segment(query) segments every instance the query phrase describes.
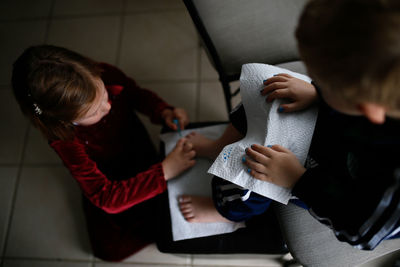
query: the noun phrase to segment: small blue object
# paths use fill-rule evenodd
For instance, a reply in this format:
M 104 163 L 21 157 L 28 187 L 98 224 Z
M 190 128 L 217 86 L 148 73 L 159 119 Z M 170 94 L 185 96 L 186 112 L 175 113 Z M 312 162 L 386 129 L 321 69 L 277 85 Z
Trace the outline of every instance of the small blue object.
M 267 145 L 267 147 L 271 148 L 273 146 L 271 145 Z
M 281 106 L 278 108 L 278 112 L 283 112 L 284 110 L 285 109 Z
M 247 172 L 250 173 L 251 171 L 250 167 L 249 169 L 248 167 Z
M 173 122 L 177 127 L 177 130 L 180 137 L 182 137 L 181 131 L 178 119 L 174 119 Z
M 242 160 L 243 163 L 244 161 L 245 163 L 246 159 L 243 155 Z

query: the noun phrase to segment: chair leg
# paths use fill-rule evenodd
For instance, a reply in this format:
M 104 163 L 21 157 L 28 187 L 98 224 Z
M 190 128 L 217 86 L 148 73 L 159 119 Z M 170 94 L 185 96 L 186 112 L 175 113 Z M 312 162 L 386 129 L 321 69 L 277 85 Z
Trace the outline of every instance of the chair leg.
M 279 260 L 283 267 L 301 267 L 301 265 L 288 253 L 287 253 L 283 255 L 283 256 L 279 258 Z
M 223 88 L 225 100 L 228 113 L 229 114 L 231 112 L 232 108 L 231 100 L 232 96 L 231 94 L 229 82 L 222 80 L 221 81 Z

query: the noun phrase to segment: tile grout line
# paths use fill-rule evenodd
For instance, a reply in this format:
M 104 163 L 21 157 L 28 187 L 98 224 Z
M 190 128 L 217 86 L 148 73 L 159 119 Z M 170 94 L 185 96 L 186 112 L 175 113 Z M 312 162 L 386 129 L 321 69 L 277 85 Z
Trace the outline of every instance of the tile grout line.
M 194 257 L 194 255 L 192 254 L 190 254 L 190 266 L 193 267 Z
M 54 9 L 55 4 L 55 0 L 52 0 L 49 13 L 47 17 L 47 22 L 45 32 L 44 42 L 47 43 L 48 41 L 50 29 L 51 23 L 52 25 L 52 20 L 53 16 L 52 16 Z
M 116 54 L 115 65 L 119 67 L 121 55 L 122 48 L 123 32 L 124 34 L 125 20 L 126 13 L 125 11 L 127 4 L 127 0 L 123 0 L 122 6 L 119 16 L 120 14 L 120 17 L 119 24 L 120 22 L 119 29 L 117 44 L 117 49 Z
M 24 139 L 23 148 L 21 152 L 20 162 L 19 164 L 15 182 L 14 186 L 14 190 L 12 196 L 11 204 L 8 221 L 7 224 L 6 233 L 4 239 L 4 244 L 2 254 L 1 253 L 3 261 L 2 259 L 1 267 L 5 266 L 4 265 L 4 261 L 5 255 L 7 249 L 8 241 L 10 233 L 12 219 L 14 215 L 14 212 L 17 195 L 18 188 L 24 163 L 25 158 L 25 154 L 27 147 L 28 139 L 30 131 L 30 125 L 28 124 L 27 128 L 25 131 Z
M 134 79 L 139 83 L 159 83 L 178 84 L 195 83 L 197 82 L 197 78 L 195 79 Z M 218 78 L 202 78 L 201 81 L 206 83 L 219 82 Z M 1 84 L 0 82 L 0 90 L 10 90 L 11 84 L 5 84 L 7 83 Z
M 19 165 L 19 163 L 0 163 L 0 168 L 14 168 L 12 167 L 17 168 Z
M 25 261 L 37 261 L 52 262 L 56 262 L 61 263 L 59 262 L 70 263 L 91 263 L 90 261 L 81 259 L 65 259 L 54 257 L 56 258 L 37 257 L 20 257 L 16 256 L 18 257 L 5 257 L 4 259 L 10 260 L 14 260 L 16 261 L 20 260 Z
M 201 61 L 201 51 L 200 38 L 198 34 L 195 36 L 197 36 L 196 63 L 197 70 L 196 85 L 196 100 L 195 112 L 196 116 L 195 121 L 199 121 L 200 115 L 200 106 L 201 102 L 200 100 L 201 94 L 200 89 L 201 91 L 201 74 L 202 76 L 201 66 L 202 62 Z
M 60 15 L 52 16 L 55 20 L 61 19 L 59 20 L 69 19 L 92 18 L 104 17 L 111 16 L 117 16 L 121 15 L 121 12 L 105 12 L 103 13 L 99 13 L 95 14 L 91 13 L 74 14 Z M 155 13 L 180 12 L 187 10 L 183 8 L 176 8 L 164 9 L 158 8 L 160 9 L 149 9 L 124 12 L 125 16 L 136 15 L 140 15 L 144 14 L 145 15 L 149 13 Z M 48 18 L 48 16 L 36 16 L 31 17 L 14 18 L 6 19 L 0 19 L 0 23 L 5 22 L 13 22 L 26 21 L 39 20 L 43 20 Z M 51 10 L 53 10 L 54 2 L 52 2 Z
M 112 11 L 112 12 L 89 13 L 74 14 L 58 15 L 53 16 L 54 19 L 72 19 L 89 18 L 93 18 L 113 16 L 117 16 L 121 15 L 121 11 L 117 12 Z M 167 9 L 159 8 L 155 8 L 153 9 L 149 9 L 139 10 L 124 12 L 126 16 L 147 14 L 152 13 L 167 13 L 187 11 L 185 8 L 171 8 Z M 30 17 L 15 18 L 5 19 L 0 19 L 0 22 L 12 22 L 21 21 L 40 20 L 47 19 L 47 16 L 34 16 Z M 54 2 L 52 2 L 52 9 L 54 5 Z M 124 10 L 127 5 L 123 6 Z
M 6 230 L 6 234 L 4 238 L 4 244 L 2 254 L 2 258 L 1 267 L 4 267 L 4 262 L 5 254 L 7 250 L 8 241 L 10 233 L 11 225 L 15 210 L 16 200 L 18 191 L 18 187 L 21 179 L 22 170 L 24 165 L 28 141 L 31 127 L 29 123 L 25 131 L 23 147 L 18 168 L 11 204 L 9 216 Z M 48 38 L 52 15 L 54 9 L 55 1 L 56 0 L 52 0 L 50 8 L 49 13 L 46 19 L 47 21 L 45 30 L 44 41 L 46 43 Z

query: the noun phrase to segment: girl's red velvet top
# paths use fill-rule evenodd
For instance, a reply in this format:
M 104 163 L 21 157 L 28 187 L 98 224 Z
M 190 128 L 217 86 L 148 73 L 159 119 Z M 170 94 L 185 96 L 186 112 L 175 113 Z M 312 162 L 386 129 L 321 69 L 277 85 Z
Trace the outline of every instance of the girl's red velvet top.
M 102 63 L 103 72 L 102 77 L 108 91 L 111 108 L 110 112 L 97 123 L 90 126 L 76 126 L 76 137 L 71 141 L 64 141 L 58 140 L 50 142 L 51 147 L 58 153 L 65 165 L 79 184 L 85 196 L 95 205 L 108 213 L 118 213 L 126 210 L 136 204 L 153 197 L 166 190 L 166 184 L 161 163 L 156 163 L 155 152 L 149 141 L 147 133 L 144 127 L 133 111 L 134 110 L 147 115 L 153 123 L 162 123 L 161 111 L 171 107 L 157 95 L 149 90 L 138 87 L 134 80 L 128 77 L 116 67 Z

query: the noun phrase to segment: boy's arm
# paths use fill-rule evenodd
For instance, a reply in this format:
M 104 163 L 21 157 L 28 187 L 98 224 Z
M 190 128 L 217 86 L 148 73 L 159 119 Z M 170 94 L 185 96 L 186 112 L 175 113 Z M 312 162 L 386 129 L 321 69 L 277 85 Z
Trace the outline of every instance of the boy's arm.
M 370 155 L 377 151 L 370 151 L 371 153 L 362 152 L 364 160 L 360 159 L 346 164 L 353 164 L 353 168 L 359 169 L 357 175 L 343 171 L 343 165 L 336 164 L 334 169 L 328 169 L 320 165 L 307 170 L 302 167 L 293 153 L 279 146 L 266 147 L 258 145 L 253 145 L 246 150 L 246 157 L 242 159 L 248 167 L 248 172 L 257 179 L 271 182 L 284 187 L 292 188 L 292 193 L 306 203 L 312 214 L 321 222 L 331 227 L 339 240 L 344 241 L 360 249 L 372 249 L 391 232 L 400 225 L 400 170 L 400 165 L 393 160 L 390 162 L 381 157 L 381 159 L 373 158 Z M 331 160 L 335 160 L 335 156 Z
M 230 122 L 225 130 L 221 136 L 217 139 L 211 139 L 204 136 L 195 132 L 190 133 L 187 137 L 189 142 L 192 144 L 198 156 L 210 158 L 210 159 L 214 160 L 225 146 L 240 140 L 245 136 L 247 129 L 247 125 L 245 112 L 242 104 L 240 104 L 229 114 Z
M 344 241 L 360 249 L 372 249 L 378 245 L 393 229 L 399 226 L 400 220 L 400 214 L 398 210 L 400 207 L 400 181 L 396 174 L 392 172 L 391 176 L 382 172 L 382 177 L 369 177 L 366 175 L 357 179 L 350 177 L 345 177 L 337 174 L 333 171 L 318 166 L 307 170 L 293 188 L 292 193 L 306 203 L 309 208 L 312 215 L 321 222 L 332 228 L 336 236 L 339 240 Z

